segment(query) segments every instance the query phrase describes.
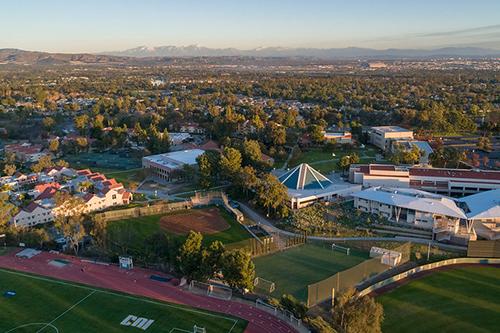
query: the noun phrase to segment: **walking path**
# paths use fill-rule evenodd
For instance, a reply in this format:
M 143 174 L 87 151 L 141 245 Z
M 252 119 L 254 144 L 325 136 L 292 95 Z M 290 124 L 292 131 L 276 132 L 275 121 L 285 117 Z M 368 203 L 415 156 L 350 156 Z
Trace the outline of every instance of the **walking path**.
M 411 242 L 421 244 L 428 245 L 430 241 L 432 246 L 435 246 L 439 248 L 451 250 L 458 250 L 467 251 L 466 247 L 454 245 L 443 244 L 435 241 L 431 241 L 428 239 L 412 237 L 403 237 L 399 236 L 395 237 L 336 237 L 314 236 L 308 236 L 309 240 L 327 241 L 383 241 Z M 280 229 L 274 226 L 273 223 L 268 220 L 245 203 L 239 202 L 240 206 L 242 212 L 247 215 L 267 231 L 278 233 L 288 236 L 298 236 L 298 234 Z
M 169 283 L 155 281 L 150 279 L 150 275 L 164 275 L 160 272 L 138 268 L 128 271 L 123 270 L 115 265 L 103 265 L 84 262 L 79 258 L 60 254 L 44 252 L 30 259 L 17 258 L 14 252 L 0 257 L 0 267 L 31 273 L 101 288 L 178 304 L 182 304 L 211 311 L 227 314 L 247 320 L 249 323 L 244 333 L 288 333 L 297 332 L 290 325 L 268 313 L 249 304 L 232 301 L 227 301 L 193 294 Z M 58 269 L 48 263 L 55 259 L 69 260 L 69 264 Z

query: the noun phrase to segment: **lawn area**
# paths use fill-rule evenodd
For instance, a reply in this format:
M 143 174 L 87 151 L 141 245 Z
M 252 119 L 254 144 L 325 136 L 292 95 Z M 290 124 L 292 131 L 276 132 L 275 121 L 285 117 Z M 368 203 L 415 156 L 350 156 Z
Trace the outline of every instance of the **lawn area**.
M 375 148 L 371 147 L 365 147 L 364 149 L 358 148 L 351 150 L 334 149 L 336 150 L 326 152 L 322 149 L 316 148 L 303 151 L 299 157 L 290 161 L 289 167 L 295 166 L 301 163 L 306 163 L 311 164 L 314 168 L 323 173 L 329 173 L 337 169 L 337 163 L 342 157 L 356 152 L 360 158 L 360 163 L 371 163 L 375 162 L 375 157 L 377 152 Z M 336 156 L 331 156 L 333 152 Z
M 351 249 L 351 254 L 349 255 L 336 251 L 332 251 L 329 244 L 307 244 L 281 252 L 253 259 L 256 266 L 257 277 L 258 276 L 276 283 L 276 289 L 271 296 L 278 297 L 285 293 L 291 294 L 304 302 L 307 298 L 307 285 L 320 281 L 340 271 L 347 269 L 360 263 L 368 258 L 368 253 L 358 251 Z
M 498 332 L 500 321 L 500 267 L 469 266 L 438 272 L 432 274 L 410 282 L 377 298 L 384 306 L 385 319 L 383 325 L 383 332 L 389 333 L 396 332 Z
M 137 168 L 139 169 L 132 169 L 124 171 L 108 170 L 99 171 L 103 173 L 109 178 L 115 178 L 117 182 L 119 182 L 123 184 L 126 188 L 130 186 L 131 183 L 139 184 L 143 179 L 143 173 L 141 168 Z
M 140 329 L 119 324 L 129 315 L 155 320 L 146 331 L 151 333 L 192 332 L 194 325 L 205 327 L 208 332 L 243 332 L 247 324 L 245 320 L 179 305 L 98 289 L 16 272 L 0 270 L 0 283 L 2 295 L 0 299 L 0 332 L 20 333 L 37 332 L 45 333 L 64 332 L 85 332 L 89 333 L 98 332 L 127 332 L 140 331 Z M 15 291 L 16 295 L 9 298 L 3 296 L 4 291 Z
M 113 233 L 125 230 L 134 235 L 133 240 L 133 244 L 131 244 L 131 248 L 141 248 L 144 244 L 144 240 L 149 236 L 157 232 L 161 232 L 160 220 L 165 214 L 160 215 L 143 216 L 139 217 L 110 222 L 108 226 L 108 233 L 112 239 Z M 219 233 L 204 235 L 204 242 L 208 244 L 213 241 L 218 240 L 226 244 L 241 241 L 251 237 L 249 233 L 233 218 L 223 209 L 219 209 L 220 214 L 231 227 Z M 186 236 L 176 235 L 167 232 L 171 237 L 183 240 Z M 184 214 L 188 215 L 190 211 L 177 211 L 170 214 Z

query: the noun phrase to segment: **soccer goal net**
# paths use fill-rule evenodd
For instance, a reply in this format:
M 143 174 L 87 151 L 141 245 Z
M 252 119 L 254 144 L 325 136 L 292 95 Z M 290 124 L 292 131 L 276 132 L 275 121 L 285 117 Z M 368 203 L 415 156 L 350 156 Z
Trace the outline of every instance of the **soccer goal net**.
M 344 253 L 347 255 L 350 255 L 350 248 L 342 246 L 332 243 L 331 248 L 334 251 L 336 251 Z
M 206 333 L 206 329 L 203 327 L 199 327 L 201 326 L 194 325 L 193 329 L 193 333 Z
M 271 293 L 275 291 L 276 287 L 275 283 L 274 282 L 260 277 L 256 277 L 254 280 L 254 286 L 256 291 L 266 292 L 267 293 Z
M 230 287 L 219 284 L 209 283 L 205 283 L 194 280 L 190 282 L 189 289 L 192 293 L 203 294 L 212 297 L 226 300 L 230 300 L 232 297 L 232 290 Z

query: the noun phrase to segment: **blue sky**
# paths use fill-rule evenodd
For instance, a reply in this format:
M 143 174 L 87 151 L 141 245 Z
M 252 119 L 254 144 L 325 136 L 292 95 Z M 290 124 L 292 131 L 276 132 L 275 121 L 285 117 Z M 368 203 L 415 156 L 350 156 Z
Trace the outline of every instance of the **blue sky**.
M 179 46 L 196 44 L 209 47 L 234 47 L 244 49 L 271 46 L 294 47 L 317 47 L 321 48 L 353 46 L 379 48 L 428 48 L 444 46 L 468 45 L 500 48 L 500 0 L 344 0 L 244 0 L 99 0 L 0 0 L 0 48 L 12 47 L 33 50 L 68 52 L 92 52 L 118 50 L 144 45 L 152 46 L 171 45 Z

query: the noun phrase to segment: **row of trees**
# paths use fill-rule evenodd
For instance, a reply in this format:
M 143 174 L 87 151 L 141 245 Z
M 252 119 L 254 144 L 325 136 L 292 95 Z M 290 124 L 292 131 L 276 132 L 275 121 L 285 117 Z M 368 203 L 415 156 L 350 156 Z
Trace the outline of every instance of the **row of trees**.
M 256 203 L 267 210 L 268 215 L 272 215 L 278 217 L 286 217 L 289 211 L 287 206 L 288 196 L 287 188 L 273 175 L 265 171 L 259 167 L 261 160 L 261 153 L 257 142 L 245 140 L 242 146 L 243 155 L 237 148 L 225 147 L 222 152 L 214 151 L 207 151 L 203 154 L 199 156 L 197 160 L 199 168 L 199 182 L 201 187 L 205 188 L 209 188 L 223 181 L 230 181 L 233 185 L 232 189 L 233 194 L 255 200 Z

